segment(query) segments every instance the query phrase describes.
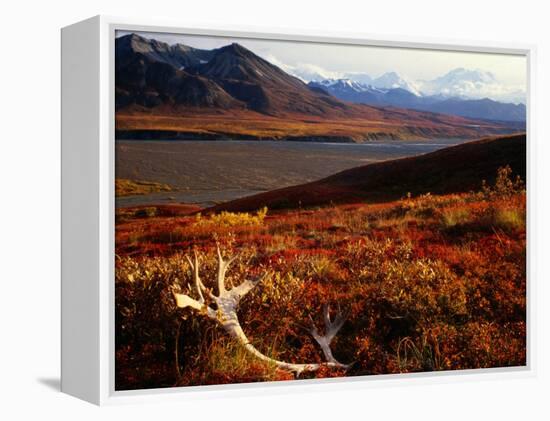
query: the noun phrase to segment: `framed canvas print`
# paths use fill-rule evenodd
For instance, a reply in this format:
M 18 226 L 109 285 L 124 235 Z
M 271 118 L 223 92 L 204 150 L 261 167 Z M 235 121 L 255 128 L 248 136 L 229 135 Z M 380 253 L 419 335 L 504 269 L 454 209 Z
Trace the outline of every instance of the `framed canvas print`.
M 531 48 L 380 39 L 357 36 L 244 31 L 238 28 L 197 28 L 97 17 L 62 30 L 62 370 L 62 390 L 95 403 L 105 403 L 247 392 L 345 386 L 354 380 L 427 381 L 462 373 L 478 376 L 526 374 L 532 371 L 528 264 L 529 118 Z

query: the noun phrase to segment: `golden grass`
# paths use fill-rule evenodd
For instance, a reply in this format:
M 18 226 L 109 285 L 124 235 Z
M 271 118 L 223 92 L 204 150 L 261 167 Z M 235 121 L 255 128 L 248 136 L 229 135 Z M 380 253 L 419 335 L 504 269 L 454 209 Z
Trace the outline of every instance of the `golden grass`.
M 141 181 L 126 179 L 117 178 L 115 181 L 115 195 L 118 197 L 125 196 L 138 195 L 142 195 L 159 192 L 168 192 L 174 190 L 168 185 L 164 184 L 155 182 Z
M 222 114 L 192 114 L 172 115 L 128 114 L 116 113 L 116 129 L 120 131 L 136 130 L 175 131 L 199 135 L 225 135 L 235 137 L 241 137 L 252 136 L 259 139 L 265 138 L 274 139 L 293 137 L 343 137 L 355 141 L 362 141 L 378 137 L 402 139 L 411 138 L 411 123 L 398 119 L 385 119 L 378 113 L 373 113 L 371 117 L 342 119 L 292 115 L 281 117 L 273 117 L 251 112 L 229 112 Z M 436 136 L 442 129 L 442 125 L 428 119 L 414 119 L 414 133 L 415 139 L 430 138 Z M 446 136 L 467 137 L 474 137 L 479 133 L 465 125 L 456 124 L 443 126 Z

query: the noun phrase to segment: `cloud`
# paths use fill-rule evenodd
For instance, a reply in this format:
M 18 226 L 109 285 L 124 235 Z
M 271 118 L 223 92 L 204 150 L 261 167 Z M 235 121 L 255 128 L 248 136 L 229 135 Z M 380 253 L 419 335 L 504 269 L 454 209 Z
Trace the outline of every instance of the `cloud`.
M 264 57 L 271 63 L 277 66 L 286 72 L 306 82 L 315 81 L 319 81 L 327 79 L 338 79 L 344 77 L 343 72 L 330 71 L 320 66 L 308 63 L 298 63 L 293 66 L 284 63 L 272 55 Z
M 524 86 L 518 85 L 502 84 L 493 73 L 477 69 L 471 69 L 457 68 L 444 75 L 429 81 L 419 81 L 418 84 L 420 90 L 426 95 L 441 94 L 447 96 L 455 96 L 465 98 L 490 98 L 496 100 L 516 103 L 520 102 L 524 103 L 526 95 Z

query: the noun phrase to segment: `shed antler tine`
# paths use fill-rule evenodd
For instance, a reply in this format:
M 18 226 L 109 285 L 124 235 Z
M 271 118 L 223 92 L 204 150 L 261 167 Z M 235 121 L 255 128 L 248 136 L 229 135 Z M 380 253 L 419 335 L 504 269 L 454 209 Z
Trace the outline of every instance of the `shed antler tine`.
M 194 266 L 193 262 L 189 256 L 187 255 L 185 255 L 185 257 L 192 270 L 193 272 L 194 270 Z
M 332 322 L 330 315 L 330 305 L 329 303 L 325 303 L 323 307 L 324 313 L 324 317 L 325 325 L 327 330 L 330 329 Z

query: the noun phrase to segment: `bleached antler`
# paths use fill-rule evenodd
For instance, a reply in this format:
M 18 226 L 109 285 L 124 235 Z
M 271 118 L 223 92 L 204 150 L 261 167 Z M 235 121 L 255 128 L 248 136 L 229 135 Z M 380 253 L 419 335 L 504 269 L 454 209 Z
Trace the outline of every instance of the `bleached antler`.
M 312 327 L 309 331 L 321 348 L 327 361 L 337 364 L 347 368 L 349 366 L 339 363 L 333 356 L 330 346 L 332 341 L 345 322 L 346 318 L 342 313 L 338 303 L 338 311 L 333 322 L 330 317 L 330 308 L 328 304 L 323 305 L 323 314 L 325 326 L 325 334 L 321 336 L 312 318 L 310 317 Z
M 340 311 L 333 322 L 330 318 L 330 310 L 328 305 L 324 306 L 325 335 L 320 335 L 314 324 L 310 332 L 321 348 L 326 358 L 327 363 L 305 363 L 299 364 L 280 361 L 264 355 L 250 343 L 239 322 L 237 314 L 238 304 L 242 298 L 263 280 L 264 275 L 251 280 L 247 279 L 239 285 L 227 290 L 225 284 L 225 275 L 231 264 L 236 258 L 235 256 L 224 260 L 219 247 L 217 247 L 218 263 L 217 280 L 218 292 L 217 296 L 204 286 L 199 276 L 199 258 L 195 251 L 193 260 L 186 256 L 192 271 L 195 290 L 200 298 L 194 299 L 188 295 L 173 291 L 177 306 L 181 308 L 190 307 L 220 324 L 229 335 L 235 339 L 253 355 L 263 361 L 273 364 L 279 368 L 293 372 L 297 375 L 303 372 L 309 372 L 316 371 L 323 367 L 348 369 L 348 365 L 340 363 L 333 357 L 330 347 L 330 343 L 345 321 Z M 216 304 L 216 310 L 211 307 L 205 298 L 205 293 L 208 298 Z

